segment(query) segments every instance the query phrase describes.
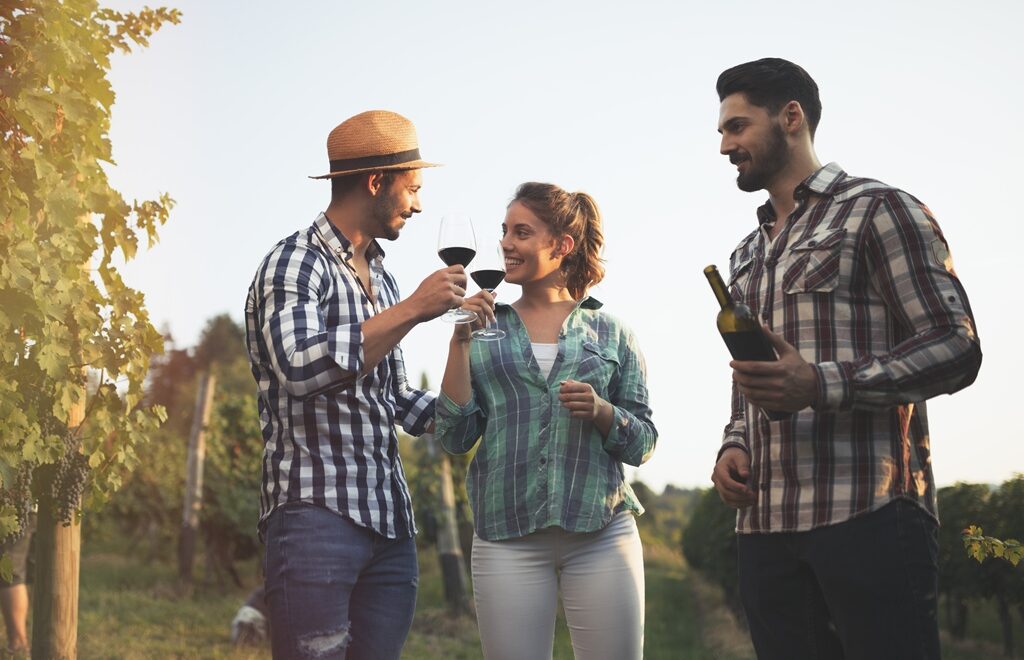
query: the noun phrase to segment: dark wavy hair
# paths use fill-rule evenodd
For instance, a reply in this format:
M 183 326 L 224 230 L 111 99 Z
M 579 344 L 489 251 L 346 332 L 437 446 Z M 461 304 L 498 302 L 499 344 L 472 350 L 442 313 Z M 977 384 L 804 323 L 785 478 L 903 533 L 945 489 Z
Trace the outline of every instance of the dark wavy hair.
M 510 203 L 520 202 L 543 221 L 556 236 L 569 235 L 574 241 L 574 249 L 563 258 L 561 266 L 570 295 L 578 300 L 584 297 L 588 289 L 603 280 L 605 269 L 600 254 L 604 241 L 601 225 L 601 215 L 595 200 L 588 194 L 580 192 L 570 193 L 555 185 L 547 183 L 529 182 L 520 185 Z
M 720 102 L 732 94 L 743 93 L 750 104 L 767 109 L 771 113 L 777 113 L 789 102 L 795 100 L 800 103 L 806 117 L 812 141 L 821 115 L 822 108 L 817 84 L 803 68 L 789 61 L 778 58 L 765 58 L 735 66 L 722 72 L 718 78 L 716 86 Z

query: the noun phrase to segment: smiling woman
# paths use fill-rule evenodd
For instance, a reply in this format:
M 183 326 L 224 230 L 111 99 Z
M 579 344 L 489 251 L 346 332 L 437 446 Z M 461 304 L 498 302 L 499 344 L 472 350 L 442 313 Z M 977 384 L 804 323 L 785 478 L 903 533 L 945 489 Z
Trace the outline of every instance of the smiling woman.
M 483 320 L 494 318 L 507 337 L 491 342 L 473 341 L 467 328 L 457 328 L 452 338 L 436 418 L 436 434 L 447 451 L 465 454 L 483 435 L 470 467 L 467 482 L 475 523 L 472 570 L 481 640 L 486 657 L 550 657 L 558 595 L 562 598 L 577 658 L 641 658 L 644 614 L 643 558 L 634 516 L 644 511 L 624 476 L 624 465 L 640 465 L 651 456 L 657 437 L 648 404 L 645 365 L 633 334 L 586 292 L 603 278 L 601 219 L 595 201 L 586 193 L 569 193 L 552 184 L 526 183 L 518 188 L 502 225 L 506 280 L 522 287 L 522 295 L 514 304 L 497 306 L 486 289 L 465 304 Z

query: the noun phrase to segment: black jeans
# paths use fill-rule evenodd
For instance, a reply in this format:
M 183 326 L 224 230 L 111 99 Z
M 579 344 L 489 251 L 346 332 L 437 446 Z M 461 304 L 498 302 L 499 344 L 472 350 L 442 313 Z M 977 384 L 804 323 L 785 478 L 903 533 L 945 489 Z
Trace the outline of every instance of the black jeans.
M 740 590 L 758 660 L 931 660 L 940 658 L 937 618 L 937 523 L 913 502 L 899 499 L 874 512 L 842 523 L 799 533 L 740 534 L 738 538 Z

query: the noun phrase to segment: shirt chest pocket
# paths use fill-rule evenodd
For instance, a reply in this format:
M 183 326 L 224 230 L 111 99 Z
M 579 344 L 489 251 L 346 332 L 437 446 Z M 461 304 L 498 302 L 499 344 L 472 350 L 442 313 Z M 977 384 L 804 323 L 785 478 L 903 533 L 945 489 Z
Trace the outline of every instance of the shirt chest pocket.
M 791 245 L 785 261 L 782 282 L 783 291 L 788 294 L 817 292 L 821 293 L 835 291 L 840 279 L 843 241 L 847 229 L 822 228 Z
M 619 357 L 613 349 L 601 346 L 595 342 L 583 342 L 580 360 L 575 379 L 590 384 L 599 395 L 606 396 L 611 388 L 619 370 Z
M 736 301 L 744 301 L 751 276 L 754 259 L 752 255 L 740 261 L 732 268 L 732 272 L 728 284 L 728 288 L 732 297 Z

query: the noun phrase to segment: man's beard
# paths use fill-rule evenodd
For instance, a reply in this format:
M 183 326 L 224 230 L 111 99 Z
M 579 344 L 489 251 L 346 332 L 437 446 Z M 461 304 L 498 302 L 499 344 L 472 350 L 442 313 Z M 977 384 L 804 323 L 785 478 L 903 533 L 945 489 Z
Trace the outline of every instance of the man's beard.
M 778 124 L 773 124 L 768 143 L 755 159 L 751 153 L 750 165 L 745 173 L 740 173 L 737 177 L 737 185 L 743 192 L 753 192 L 767 188 L 773 178 L 788 164 L 788 147 L 783 130 Z
M 397 239 L 399 235 L 399 230 L 391 225 L 392 222 L 396 216 L 400 215 L 399 206 L 395 201 L 389 192 L 382 197 L 375 199 L 371 212 L 374 218 L 376 227 L 380 233 L 379 237 L 389 241 L 393 241 Z

